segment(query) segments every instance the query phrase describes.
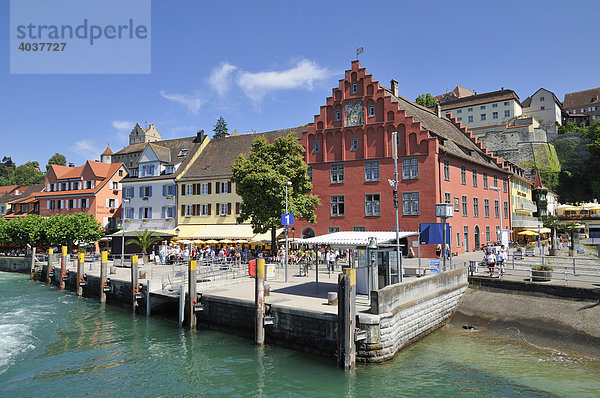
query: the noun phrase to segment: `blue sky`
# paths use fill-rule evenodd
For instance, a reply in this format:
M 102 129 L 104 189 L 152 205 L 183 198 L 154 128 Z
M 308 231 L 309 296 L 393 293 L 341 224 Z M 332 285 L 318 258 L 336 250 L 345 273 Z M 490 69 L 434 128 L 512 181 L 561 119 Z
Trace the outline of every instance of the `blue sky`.
M 412 99 L 425 91 L 437 95 L 460 85 L 481 93 L 506 87 L 515 90 L 522 100 L 541 87 L 552 90 L 561 101 L 565 93 L 598 87 L 600 83 L 600 53 L 596 49 L 599 1 L 430 1 L 343 1 L 259 1 L 154 1 L 152 5 L 152 49 L 151 74 L 144 75 L 9 75 L 9 28 L 0 30 L 0 139 L 0 156 L 10 156 L 18 164 L 37 159 L 43 167 L 55 151 L 64 154 L 70 162 L 80 165 L 87 159 L 97 159 L 108 143 L 115 151 L 126 145 L 128 134 L 135 123 L 155 123 L 164 139 L 188 136 L 201 129 L 211 133 L 217 118 L 222 115 L 231 130 L 260 132 L 310 123 L 355 57 L 355 48 L 364 47 L 361 63 L 374 78 L 387 86 L 392 78 L 398 79 L 400 95 Z M 6 27 L 9 21 L 9 2 L 4 0 L 0 9 Z

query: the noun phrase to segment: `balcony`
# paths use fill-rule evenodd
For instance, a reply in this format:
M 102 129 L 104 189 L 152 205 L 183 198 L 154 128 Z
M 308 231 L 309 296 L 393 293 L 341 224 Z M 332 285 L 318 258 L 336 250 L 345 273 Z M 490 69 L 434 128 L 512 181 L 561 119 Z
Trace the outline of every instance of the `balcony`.
M 531 216 L 522 214 L 518 214 L 512 213 L 512 228 L 537 228 L 543 226 L 543 224 L 538 218 Z
M 519 199 L 515 205 L 515 210 L 522 211 L 532 212 L 537 212 L 537 205 L 532 201 L 523 199 Z

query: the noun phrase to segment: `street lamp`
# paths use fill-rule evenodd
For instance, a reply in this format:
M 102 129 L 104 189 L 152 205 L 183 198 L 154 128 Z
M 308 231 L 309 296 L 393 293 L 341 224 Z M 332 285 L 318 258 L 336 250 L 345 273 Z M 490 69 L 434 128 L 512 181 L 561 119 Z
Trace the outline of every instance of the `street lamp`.
M 396 226 L 395 224 L 396 242 L 396 261 L 398 277 L 398 283 L 401 283 L 403 279 L 403 272 L 402 265 L 400 261 L 399 228 L 398 191 L 398 148 L 397 133 L 395 130 L 392 134 L 392 156 L 394 160 L 394 165 L 393 198 L 393 202 L 395 209 L 395 218 Z M 390 180 L 390 186 L 392 183 Z
M 369 268 L 371 276 L 370 280 L 371 288 L 370 290 L 378 290 L 378 272 L 376 272 L 376 254 L 375 252 L 377 248 L 377 241 L 376 237 L 368 237 L 368 244 L 367 249 L 369 250 L 370 258 L 371 263 Z
M 450 203 L 444 203 L 440 204 L 436 204 L 436 217 L 442 218 L 443 222 L 443 244 L 442 248 L 443 262 L 443 271 L 446 271 L 446 260 L 447 254 L 446 245 L 447 239 L 446 222 L 447 218 L 453 217 L 454 209 L 453 205 Z
M 285 227 L 285 270 L 284 268 L 285 276 L 285 281 L 287 284 L 288 280 L 288 233 L 289 229 L 287 225 Z M 292 181 L 288 181 L 284 183 L 285 187 L 285 212 L 287 215 L 288 211 L 288 187 L 292 185 Z

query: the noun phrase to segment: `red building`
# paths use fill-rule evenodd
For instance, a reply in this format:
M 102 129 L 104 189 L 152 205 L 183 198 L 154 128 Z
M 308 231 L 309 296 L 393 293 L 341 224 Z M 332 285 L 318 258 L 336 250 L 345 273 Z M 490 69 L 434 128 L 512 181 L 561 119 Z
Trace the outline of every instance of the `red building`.
M 398 83 L 392 79 L 390 89 L 375 81 L 356 60 L 327 101 L 302 137 L 302 143 L 306 150 L 305 154 L 313 184 L 313 193 L 320 197 L 321 205 L 317 210 L 317 222 L 314 226 L 301 219 L 296 226 L 303 236 L 319 235 L 337 231 L 390 231 L 395 229 L 395 213 L 392 189 L 388 181 L 394 179 L 393 143 L 392 132 L 398 132 L 398 175 L 399 226 L 402 231 L 417 231 L 420 223 L 442 222 L 435 215 L 435 204 L 445 202 L 454 204 L 454 217 L 448 220 L 452 233 L 452 251 L 460 253 L 479 249 L 485 242 L 485 231 L 491 231 L 492 241 L 497 240 L 502 215 L 504 228 L 508 225 L 508 203 L 507 172 L 499 166 L 499 160 L 491 155 L 460 123 L 418 105 L 398 95 Z M 424 255 L 431 255 L 435 247 L 423 247 Z M 501 187 L 498 192 L 488 187 Z

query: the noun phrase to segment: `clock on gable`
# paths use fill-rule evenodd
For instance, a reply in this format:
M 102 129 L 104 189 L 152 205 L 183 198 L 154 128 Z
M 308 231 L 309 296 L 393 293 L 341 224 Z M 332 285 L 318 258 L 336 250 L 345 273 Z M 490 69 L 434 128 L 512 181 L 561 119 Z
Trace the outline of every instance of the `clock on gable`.
M 358 101 L 354 104 L 349 103 L 345 105 L 345 126 L 356 126 L 364 124 L 364 105 L 363 101 Z

